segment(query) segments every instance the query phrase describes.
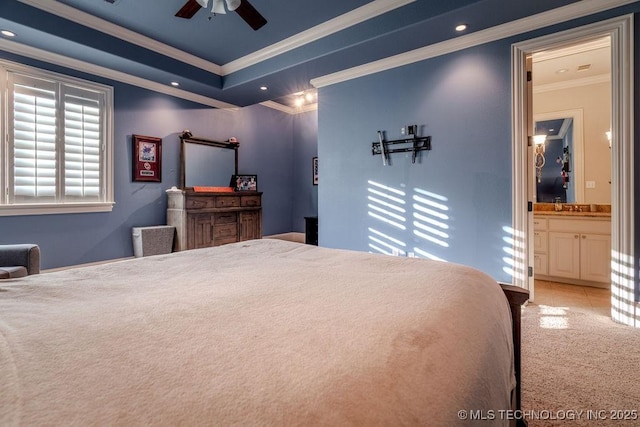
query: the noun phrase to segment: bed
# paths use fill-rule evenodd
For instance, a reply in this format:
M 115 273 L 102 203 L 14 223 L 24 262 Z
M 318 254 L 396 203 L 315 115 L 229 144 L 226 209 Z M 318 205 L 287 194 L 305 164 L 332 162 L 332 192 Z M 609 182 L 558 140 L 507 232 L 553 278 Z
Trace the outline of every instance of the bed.
M 261 239 L 222 246 L 134 259 L 43 274 L 0 282 L 0 425 L 410 425 L 461 425 L 478 422 L 461 418 L 458 411 L 475 411 L 483 415 L 513 409 L 519 355 L 514 346 L 513 313 L 518 313 L 496 281 L 473 268 L 448 263 L 324 248 L 279 240 Z M 493 424 L 507 424 L 508 420 L 496 416 Z

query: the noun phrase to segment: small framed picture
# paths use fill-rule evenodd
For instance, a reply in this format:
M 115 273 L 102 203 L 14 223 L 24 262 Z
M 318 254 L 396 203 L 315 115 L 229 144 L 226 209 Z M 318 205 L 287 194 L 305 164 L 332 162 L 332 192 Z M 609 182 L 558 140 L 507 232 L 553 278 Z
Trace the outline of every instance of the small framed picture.
M 312 164 L 313 181 L 313 185 L 318 185 L 318 157 L 313 157 Z
M 162 138 L 138 135 L 132 135 L 133 143 L 132 142 L 133 152 L 133 181 L 156 182 L 161 182 L 162 151 L 161 148 Z
M 233 175 L 231 179 L 230 186 L 234 188 L 234 191 L 257 191 L 257 175 Z

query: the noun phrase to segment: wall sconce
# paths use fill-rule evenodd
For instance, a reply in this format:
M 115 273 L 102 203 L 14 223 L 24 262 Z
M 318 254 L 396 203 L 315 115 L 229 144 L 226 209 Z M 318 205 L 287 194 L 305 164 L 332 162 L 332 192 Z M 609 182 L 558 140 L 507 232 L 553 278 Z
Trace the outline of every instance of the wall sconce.
M 533 135 L 535 158 L 535 162 L 536 174 L 537 182 L 540 183 L 542 176 L 542 169 L 546 161 L 544 156 L 545 152 L 545 147 L 546 135 L 543 134 Z
M 611 150 L 612 144 L 612 131 L 610 130 L 606 132 L 607 140 L 608 138 L 609 147 Z

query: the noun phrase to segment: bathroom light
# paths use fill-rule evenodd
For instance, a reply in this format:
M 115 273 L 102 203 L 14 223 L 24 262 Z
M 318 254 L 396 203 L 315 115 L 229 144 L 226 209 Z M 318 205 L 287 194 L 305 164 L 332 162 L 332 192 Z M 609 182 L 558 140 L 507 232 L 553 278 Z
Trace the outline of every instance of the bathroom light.
M 533 136 L 535 155 L 534 161 L 535 161 L 536 174 L 537 182 L 540 183 L 542 176 L 542 169 L 544 166 L 546 161 L 544 156 L 545 152 L 545 147 L 546 135 L 542 134 L 538 134 Z
M 534 144 L 536 145 L 536 149 L 538 149 L 539 146 L 542 146 L 542 150 L 544 153 L 544 144 L 546 140 L 546 135 L 544 134 L 533 135 Z

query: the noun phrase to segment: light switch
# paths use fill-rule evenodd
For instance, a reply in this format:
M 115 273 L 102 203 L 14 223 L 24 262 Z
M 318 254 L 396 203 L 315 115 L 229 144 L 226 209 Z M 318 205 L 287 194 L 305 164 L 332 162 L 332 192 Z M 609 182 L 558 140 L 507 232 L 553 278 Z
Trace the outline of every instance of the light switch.
M 594 181 L 586 181 L 586 188 L 590 188 L 591 189 L 596 188 L 596 182 Z

